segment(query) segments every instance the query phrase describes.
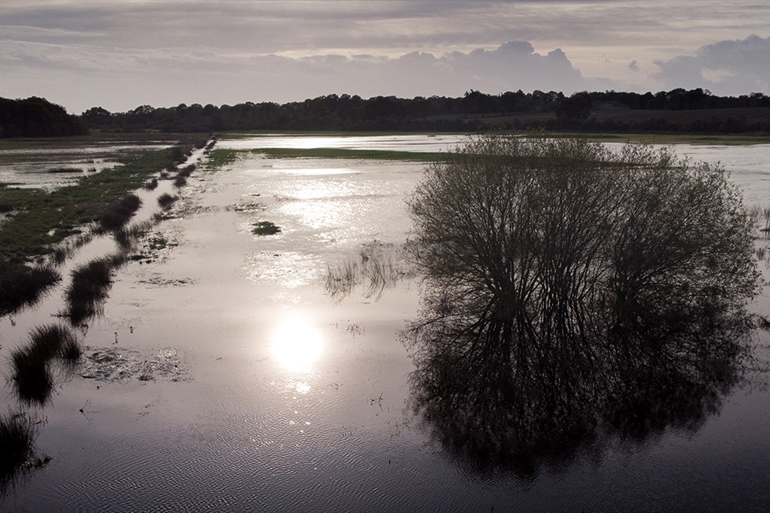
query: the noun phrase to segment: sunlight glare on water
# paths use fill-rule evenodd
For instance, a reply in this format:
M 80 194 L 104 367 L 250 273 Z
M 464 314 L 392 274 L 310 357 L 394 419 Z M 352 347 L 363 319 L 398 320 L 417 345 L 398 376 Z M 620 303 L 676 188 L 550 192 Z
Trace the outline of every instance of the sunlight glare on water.
M 323 337 L 316 327 L 315 327 L 304 318 L 298 315 L 292 315 L 284 318 L 278 326 L 272 337 L 272 353 L 283 368 L 288 371 L 296 373 L 307 373 L 312 371 L 314 365 L 321 356 L 323 349 Z

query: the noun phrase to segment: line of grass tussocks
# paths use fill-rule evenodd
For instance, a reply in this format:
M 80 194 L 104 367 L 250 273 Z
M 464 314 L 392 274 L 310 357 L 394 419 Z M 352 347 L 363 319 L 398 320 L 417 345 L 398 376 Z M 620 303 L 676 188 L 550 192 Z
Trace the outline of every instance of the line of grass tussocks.
M 11 216 L 0 225 L 0 262 L 23 262 L 52 251 L 52 246 L 68 236 L 79 232 L 82 226 L 99 220 L 129 191 L 139 188 L 156 173 L 170 163 L 176 164 L 184 158 L 184 152 L 174 148 L 154 150 L 141 153 L 136 159 L 124 165 L 104 170 L 97 174 L 83 176 L 77 184 L 49 192 L 38 189 L 24 189 L 9 187 L 0 187 L 0 205 L 6 206 Z M 106 221 L 111 227 L 113 221 Z

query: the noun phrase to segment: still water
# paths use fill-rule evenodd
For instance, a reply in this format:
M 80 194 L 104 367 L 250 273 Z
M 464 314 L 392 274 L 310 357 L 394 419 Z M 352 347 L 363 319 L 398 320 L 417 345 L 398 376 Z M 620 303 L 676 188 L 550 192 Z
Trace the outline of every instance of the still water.
M 195 172 L 175 208 L 179 215 L 158 225 L 149 238 L 157 243 L 144 249 L 149 257 L 121 269 L 102 316 L 90 325 L 85 336 L 86 360 L 73 374 L 62 375 L 51 403 L 35 411 L 40 420 L 37 451 L 53 458 L 47 466 L 24 475 L 0 502 L 1 511 L 709 511 L 766 511 L 770 504 L 770 397 L 763 372 L 754 373 L 748 384 L 732 390 L 702 421 L 676 427 L 666 426 L 641 439 L 611 439 L 567 459 L 545 464 L 529 474 L 479 468 L 461 456 L 447 451 L 410 407 L 409 375 L 414 367 L 398 334 L 419 311 L 419 283 L 401 275 L 392 287 L 370 289 L 364 284 L 343 293 L 327 288 L 329 273 L 359 260 L 373 249 L 398 261 L 398 249 L 411 228 L 404 203 L 421 176 L 424 164 L 357 160 L 270 159 L 245 151 L 238 160 L 216 172 Z M 697 160 L 721 161 L 743 190 L 747 205 L 770 206 L 770 147 L 682 146 L 676 151 Z M 218 147 L 244 150 L 263 147 L 329 147 L 433 151 L 454 145 L 460 138 L 437 136 L 338 138 L 272 136 L 219 142 Z M 9 350 L 26 341 L 31 328 L 51 320 L 61 306 L 60 289 L 35 309 L 0 319 L 0 350 L 6 376 Z M 268 236 L 252 235 L 252 226 L 261 220 L 275 223 L 282 231 Z M 767 288 L 751 309 L 766 315 L 769 309 Z M 754 340 L 761 354 L 768 336 L 758 333 Z M 8 384 L 3 391 L 5 404 L 16 404 Z M 75 259 L 85 259 L 99 250 L 86 248 Z

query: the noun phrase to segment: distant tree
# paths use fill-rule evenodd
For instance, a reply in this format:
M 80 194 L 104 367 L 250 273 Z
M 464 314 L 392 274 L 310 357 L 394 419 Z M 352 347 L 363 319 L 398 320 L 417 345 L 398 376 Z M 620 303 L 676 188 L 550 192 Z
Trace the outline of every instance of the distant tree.
M 43 98 L 32 97 L 22 100 L 13 100 L 0 98 L 0 137 L 52 137 L 61 136 L 84 135 L 88 133 L 88 129 L 81 119 L 68 114 L 63 107 L 53 104 Z
M 592 104 L 590 95 L 586 92 L 579 92 L 563 100 L 556 109 L 556 115 L 561 118 L 585 120 L 589 117 Z

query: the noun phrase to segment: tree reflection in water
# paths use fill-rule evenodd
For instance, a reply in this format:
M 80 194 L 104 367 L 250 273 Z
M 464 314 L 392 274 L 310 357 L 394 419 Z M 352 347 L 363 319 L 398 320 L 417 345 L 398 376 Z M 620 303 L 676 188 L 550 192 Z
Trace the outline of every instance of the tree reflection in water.
M 662 352 L 638 343 L 635 352 L 627 350 L 627 339 L 608 340 L 588 358 L 564 345 L 517 355 L 509 367 L 499 364 L 500 355 L 483 349 L 508 330 L 500 323 L 463 323 L 445 316 L 441 321 L 414 323 L 406 336 L 412 342 L 419 341 L 420 349 L 412 344 L 417 370 L 412 374 L 413 404 L 431 426 L 434 435 L 451 451 L 466 458 L 483 469 L 505 467 L 523 476 L 536 474 L 542 464 L 562 464 L 581 454 L 596 451 L 614 440 L 642 442 L 670 428 L 697 430 L 708 416 L 718 412 L 723 398 L 741 379 L 748 352 L 747 340 L 751 325 L 747 317 L 736 316 L 701 338 L 681 339 L 683 350 L 675 352 Z
M 722 398 L 740 381 L 748 352 L 747 343 L 752 323 L 743 306 L 757 291 L 758 280 L 753 252 L 753 225 L 742 206 L 739 194 L 720 168 L 678 160 L 668 152 L 630 145 L 616 152 L 585 141 L 531 139 L 491 136 L 476 139 L 429 168 L 409 204 L 416 231 L 409 247 L 416 267 L 423 275 L 423 310 L 402 334 L 417 367 L 412 376 L 413 402 L 444 446 L 483 468 L 506 467 L 524 476 L 536 474 L 544 463 L 562 464 L 616 440 L 641 442 L 669 428 L 696 429 L 720 408 Z

